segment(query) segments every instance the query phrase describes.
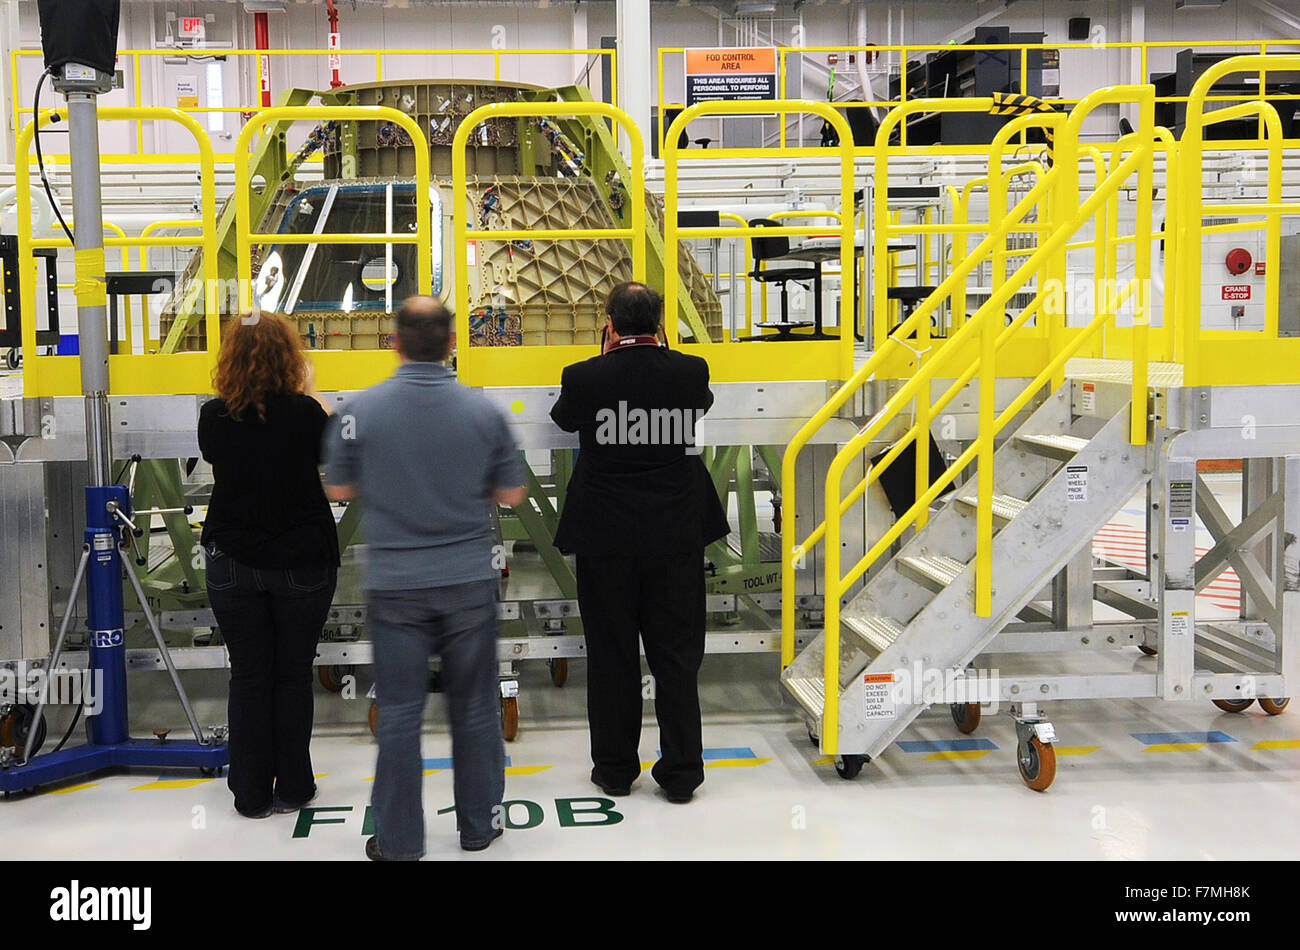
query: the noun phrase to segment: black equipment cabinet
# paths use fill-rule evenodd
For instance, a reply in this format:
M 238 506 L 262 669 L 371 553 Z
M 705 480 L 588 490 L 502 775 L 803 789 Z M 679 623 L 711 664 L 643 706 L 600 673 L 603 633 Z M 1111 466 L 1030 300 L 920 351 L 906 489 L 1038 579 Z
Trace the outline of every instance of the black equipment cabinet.
M 1187 97 L 1197 81 L 1213 64 L 1238 54 L 1232 53 L 1200 52 L 1184 48 L 1177 53 L 1175 71 L 1171 73 L 1151 73 L 1150 80 L 1155 88 L 1157 97 Z M 1300 94 L 1300 71 L 1277 71 L 1266 73 L 1264 98 L 1277 108 L 1285 138 L 1293 138 L 1300 134 L 1300 123 L 1297 119 L 1300 100 L 1269 98 L 1273 96 Z M 1213 124 L 1205 128 L 1205 140 L 1254 139 L 1258 137 L 1258 121 L 1253 117 Z M 1259 98 L 1258 73 L 1243 73 L 1228 76 L 1214 84 L 1210 94 L 1242 96 L 1242 101 Z M 1156 102 L 1156 124 L 1167 128 L 1177 137 L 1181 137 L 1186 121 L 1187 102 Z M 1208 104 L 1210 110 L 1234 104 L 1229 102 L 1212 102 Z
M 0 348 L 19 349 L 22 345 L 20 291 L 17 238 L 12 235 L 0 235 L 0 265 L 3 269 L 3 291 L 5 314 L 4 326 L 0 331 Z M 47 329 L 37 329 L 36 342 L 38 346 L 57 346 L 60 340 L 57 259 L 57 250 L 52 248 L 39 248 L 32 251 L 33 255 L 44 262 L 46 293 Z
M 1035 49 L 1026 52 L 1026 81 L 1022 88 L 1021 75 L 1022 59 L 1019 49 L 981 49 L 977 47 L 1011 44 L 1042 44 L 1046 34 L 1041 32 L 1012 32 L 1008 27 L 985 27 L 977 28 L 972 40 L 927 56 L 925 63 L 909 62 L 907 76 L 908 98 L 954 98 L 989 97 L 995 92 L 1014 93 L 1025 92 L 1036 97 L 1051 96 L 1058 94 L 1059 79 L 1051 80 L 1053 70 L 1059 77 L 1059 51 Z M 913 116 L 907 122 L 908 143 L 918 145 L 941 144 L 987 144 L 1010 117 L 987 114 L 938 112 Z M 899 99 L 900 77 L 893 77 L 890 86 L 891 99 Z

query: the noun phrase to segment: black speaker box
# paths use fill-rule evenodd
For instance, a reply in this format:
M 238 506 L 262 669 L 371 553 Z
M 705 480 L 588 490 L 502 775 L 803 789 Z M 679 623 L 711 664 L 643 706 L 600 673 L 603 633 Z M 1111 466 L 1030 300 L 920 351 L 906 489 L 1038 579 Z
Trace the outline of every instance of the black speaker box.
M 45 67 L 53 70 L 71 62 L 87 65 L 111 75 L 115 70 L 120 11 L 120 0 L 37 0 Z

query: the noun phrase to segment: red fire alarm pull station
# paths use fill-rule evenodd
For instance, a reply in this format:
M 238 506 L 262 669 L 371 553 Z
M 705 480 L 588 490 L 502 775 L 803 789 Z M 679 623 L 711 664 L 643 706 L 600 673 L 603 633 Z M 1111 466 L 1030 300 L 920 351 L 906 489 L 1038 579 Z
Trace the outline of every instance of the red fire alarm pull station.
M 1235 248 L 1227 253 L 1225 264 L 1230 274 L 1239 275 L 1246 273 L 1252 267 L 1253 259 L 1251 253 L 1243 248 Z

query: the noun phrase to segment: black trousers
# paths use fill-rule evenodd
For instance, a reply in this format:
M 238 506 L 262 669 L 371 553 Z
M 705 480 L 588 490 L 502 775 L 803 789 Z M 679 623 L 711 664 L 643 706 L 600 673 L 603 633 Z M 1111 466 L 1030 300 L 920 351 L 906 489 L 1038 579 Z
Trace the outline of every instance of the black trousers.
M 254 815 L 266 809 L 275 798 L 293 806 L 311 799 L 315 788 L 309 749 L 314 709 L 312 681 L 316 647 L 336 586 L 336 567 L 316 566 L 287 569 L 256 568 L 236 561 L 209 544 L 206 575 L 209 600 L 230 655 L 231 671 L 228 706 L 230 761 L 228 781 L 238 812 Z
M 706 609 L 702 550 L 690 553 L 659 556 L 610 557 L 578 554 L 576 564 L 578 596 L 585 634 L 588 665 L 588 708 L 594 781 L 605 786 L 629 786 L 641 773 L 639 746 L 643 704 L 643 690 L 638 633 L 653 677 L 655 710 L 660 732 L 660 756 L 651 773 L 658 784 L 675 795 L 692 791 L 703 782 L 701 719 L 698 691 L 698 673 L 704 653 Z

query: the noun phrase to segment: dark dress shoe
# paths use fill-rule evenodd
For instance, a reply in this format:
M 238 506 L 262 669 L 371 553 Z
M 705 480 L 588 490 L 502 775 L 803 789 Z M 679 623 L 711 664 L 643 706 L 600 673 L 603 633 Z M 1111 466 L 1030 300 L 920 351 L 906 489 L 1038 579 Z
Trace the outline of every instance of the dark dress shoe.
M 469 852 L 480 852 L 486 850 L 492 843 L 503 835 L 503 829 L 498 828 L 493 836 L 483 843 L 476 845 L 469 845 L 462 841 L 461 846 L 462 850 Z
M 315 785 L 310 796 L 306 801 L 296 804 L 287 802 L 277 796 L 273 800 L 273 809 L 276 814 L 284 814 L 298 811 L 315 800 L 318 794 L 318 788 Z
M 631 789 L 631 785 L 608 785 L 600 781 L 593 777 L 592 782 L 599 787 L 606 794 L 612 797 L 621 797 L 630 795 Z

